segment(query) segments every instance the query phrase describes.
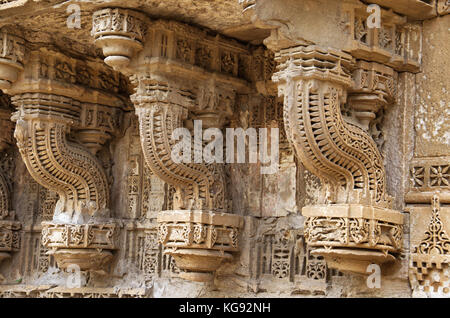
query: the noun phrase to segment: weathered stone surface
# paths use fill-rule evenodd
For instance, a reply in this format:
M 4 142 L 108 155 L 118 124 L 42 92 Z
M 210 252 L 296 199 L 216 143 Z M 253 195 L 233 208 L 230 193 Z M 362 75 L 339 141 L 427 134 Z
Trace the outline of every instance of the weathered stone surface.
M 15 0 L 0 2 L 0 278 L 0 297 L 320 297 L 449 297 L 450 279 L 450 174 L 449 53 L 448 34 L 450 19 L 448 1 L 392 0 L 219 0 L 215 1 L 103 0 L 99 1 Z M 178 145 L 171 134 L 185 128 L 184 133 L 207 133 L 211 127 L 226 135 L 227 128 L 255 129 L 255 137 L 243 138 L 245 161 L 238 164 L 236 152 L 232 162 L 177 162 L 171 151 Z M 269 153 L 277 156 L 274 173 L 261 173 L 269 165 L 259 153 L 266 146 Z M 380 27 L 371 27 L 369 4 L 380 4 Z M 191 156 L 198 156 L 210 143 L 193 139 Z M 257 146 L 257 159 L 251 161 L 250 145 Z M 278 141 L 270 138 L 279 129 Z M 269 129 L 266 141 L 261 129 Z

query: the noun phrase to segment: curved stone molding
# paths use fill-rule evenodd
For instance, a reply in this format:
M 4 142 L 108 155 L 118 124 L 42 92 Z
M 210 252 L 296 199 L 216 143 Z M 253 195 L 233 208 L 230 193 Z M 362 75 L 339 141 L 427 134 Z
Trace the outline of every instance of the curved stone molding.
M 146 16 L 131 10 L 115 8 L 107 8 L 96 12 L 93 14 L 93 27 L 91 33 L 95 40 L 95 44 L 102 48 L 105 56 L 105 63 L 116 69 L 126 66 L 130 63 L 130 58 L 137 52 L 143 49 L 143 40 L 146 34 Z
M 10 88 L 12 83 L 16 81 L 19 73 L 23 70 L 23 62 L 25 54 L 25 48 L 23 40 L 15 36 L 9 34 L 0 30 L 0 89 L 5 89 Z
M 20 110 L 15 114 L 16 128 L 15 135 L 20 152 L 29 172 L 36 181 L 46 188 L 56 191 L 60 197 L 56 207 L 55 218 L 71 222 L 78 217 L 82 223 L 88 218 L 106 209 L 109 198 L 109 190 L 105 174 L 101 165 L 97 159 L 79 145 L 68 141 L 66 135 L 70 130 L 70 125 L 77 120 L 77 114 L 81 109 L 80 103 L 66 97 L 36 93 L 17 95 L 12 98 L 13 104 Z
M 346 92 L 353 84 L 349 69 L 353 63 L 350 55 L 335 51 L 326 51 L 313 46 L 281 50 L 276 56 L 280 69 L 273 77 L 274 81 L 278 82 L 280 95 L 284 95 L 284 118 L 286 133 L 298 156 L 306 168 L 319 177 L 322 183 L 322 202 L 332 205 L 303 208 L 303 215 L 307 217 L 305 224 L 306 229 L 313 232 L 316 226 L 327 232 L 334 232 L 342 225 L 345 230 L 349 222 L 358 227 L 365 226 L 367 231 L 371 229 L 363 216 L 352 218 L 342 213 L 342 206 L 350 211 L 357 210 L 377 209 L 375 215 L 386 215 L 371 217 L 380 222 L 387 222 L 387 227 L 395 228 L 396 236 L 401 238 L 401 231 L 402 217 L 396 212 L 388 209 L 391 204 L 391 198 L 386 194 L 385 173 L 382 158 L 374 141 L 363 129 L 344 120 L 341 113 L 341 105 L 346 97 Z M 389 260 L 386 253 L 398 253 L 401 247 L 401 239 L 389 248 L 376 244 L 368 251 L 364 245 L 353 245 L 343 236 L 341 242 L 334 246 L 326 241 L 316 240 L 314 235 L 308 235 L 307 242 L 318 248 L 316 252 L 326 257 L 331 254 L 335 259 L 340 257 L 345 261 L 329 264 L 341 270 L 360 271 L 367 262 L 375 261 L 380 263 L 380 255 L 385 254 L 382 260 Z M 338 219 L 328 221 L 328 217 L 339 214 Z
M 167 211 L 159 214 L 158 219 L 159 226 L 158 233 L 160 243 L 164 245 L 167 249 L 166 253 L 174 257 L 178 266 L 183 272 L 180 273 L 180 277 L 196 281 L 208 281 L 213 278 L 213 274 L 224 260 L 231 259 L 232 255 L 228 252 L 234 252 L 238 251 L 238 238 L 239 232 L 243 225 L 243 218 L 239 216 L 224 213 L 220 214 L 197 211 Z

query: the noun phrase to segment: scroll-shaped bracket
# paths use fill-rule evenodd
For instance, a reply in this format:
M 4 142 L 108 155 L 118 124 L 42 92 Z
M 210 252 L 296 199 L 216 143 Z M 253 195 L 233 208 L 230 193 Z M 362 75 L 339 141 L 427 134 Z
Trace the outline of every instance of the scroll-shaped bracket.
M 392 200 L 386 192 L 385 173 L 382 158 L 374 141 L 363 129 L 344 120 L 341 113 L 341 105 L 346 99 L 347 90 L 353 85 L 350 70 L 353 62 L 351 56 L 338 51 L 325 50 L 312 46 L 302 46 L 279 51 L 276 56 L 278 71 L 273 78 L 279 85 L 279 93 L 284 96 L 284 120 L 287 137 L 295 149 L 297 155 L 306 168 L 319 177 L 323 185 L 321 203 L 327 204 L 305 207 L 302 211 L 306 217 L 305 228 L 307 243 L 315 247 L 314 253 L 322 255 L 329 261 L 329 265 L 343 271 L 366 273 L 364 266 L 372 262 L 381 263 L 393 260 L 393 256 L 400 251 L 402 240 L 402 229 L 403 219 L 401 213 L 389 209 Z M 353 241 L 348 236 L 350 232 L 355 237 Z

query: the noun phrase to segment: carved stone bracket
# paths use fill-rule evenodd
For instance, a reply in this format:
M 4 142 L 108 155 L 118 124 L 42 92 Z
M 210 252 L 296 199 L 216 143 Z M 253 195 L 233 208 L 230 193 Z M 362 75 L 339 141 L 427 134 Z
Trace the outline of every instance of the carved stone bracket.
M 394 102 L 396 93 L 396 74 L 392 68 L 376 63 L 370 63 L 363 61 L 356 62 L 356 69 L 353 73 L 353 77 L 354 83 L 353 87 L 349 89 L 348 96 L 348 104 L 354 111 L 360 127 L 367 131 L 372 120 L 376 118 L 376 115 L 379 110 L 386 107 Z
M 12 119 L 16 122 L 15 135 L 20 154 L 32 178 L 44 187 L 57 193 L 59 197 L 53 216 L 53 227 L 58 227 L 63 224 L 78 236 L 78 228 L 84 224 L 93 223 L 101 227 L 109 225 L 109 184 L 102 164 L 95 154 L 112 135 L 117 133 L 121 120 L 121 109 L 126 108 L 126 99 L 120 95 L 121 89 L 119 74 L 115 73 L 100 63 L 81 61 L 57 52 L 43 49 L 26 51 L 27 61 L 22 72 L 14 83 L 5 91 L 12 96 L 12 103 L 18 108 Z M 98 270 L 111 260 L 111 245 L 105 244 L 102 251 L 95 247 L 51 244 L 54 237 L 48 238 L 45 231 L 43 237 L 44 246 L 53 249 L 58 265 L 64 268 L 71 264 L 77 264 L 84 270 Z M 83 144 L 72 141 L 70 133 L 79 137 Z M 85 235 L 94 235 L 93 240 L 99 234 L 91 231 Z M 60 236 L 68 232 L 61 231 Z M 44 228 L 51 227 L 47 223 Z
M 92 33 L 96 44 L 102 48 L 106 57 L 105 62 L 110 64 L 113 60 L 114 66 L 130 78 L 135 87 L 135 93 L 131 97 L 138 116 L 141 143 L 146 164 L 154 174 L 174 188 L 173 206 L 177 216 L 189 219 L 191 215 L 200 215 L 204 218 L 217 219 L 216 213 L 227 212 L 226 186 L 223 164 L 196 162 L 192 161 L 175 162 L 172 156 L 172 151 L 177 141 L 172 138 L 172 134 L 179 128 L 193 129 L 192 120 L 201 120 L 204 128 L 216 128 L 221 130 L 231 115 L 237 90 L 249 90 L 249 84 L 245 79 L 265 74 L 264 70 L 257 74 L 249 74 L 245 72 L 254 60 L 253 53 L 247 48 L 233 41 L 211 36 L 204 31 L 194 27 L 172 21 L 157 20 L 153 21 L 138 12 L 122 9 L 103 9 L 94 13 Z M 194 247 L 188 246 L 188 250 L 171 251 L 177 262 L 178 267 L 194 272 L 208 272 L 208 277 L 226 257 L 209 244 L 198 244 Z M 220 225 L 230 228 L 237 217 L 228 214 Z M 186 279 L 201 280 L 198 275 L 185 274 Z M 135 33 L 131 34 L 125 21 L 132 23 Z M 159 222 L 165 223 L 164 215 L 173 215 L 168 212 L 162 212 Z M 189 266 L 184 262 L 185 258 L 193 260 Z M 202 259 L 207 261 L 209 268 L 205 269 Z M 174 245 L 163 240 L 165 247 Z M 115 40 L 120 37 L 120 44 Z
M 128 65 L 132 56 L 143 48 L 143 41 L 146 34 L 145 16 L 135 11 L 116 8 L 115 9 L 107 8 L 95 12 L 93 18 L 93 26 L 91 34 L 94 36 L 96 44 L 103 48 L 103 52 L 105 56 L 105 63 L 116 69 L 123 67 Z
M 416 72 L 420 71 L 422 43 L 422 30 L 420 24 L 415 24 L 407 23 L 406 18 L 386 10 L 381 11 L 382 20 L 379 27 L 369 27 L 367 23 L 370 13 L 367 12 L 367 6 L 359 1 L 349 1 L 342 5 L 342 13 L 344 18 L 342 22 L 349 36 L 345 40 L 345 51 L 350 52 L 354 57 L 387 65 L 399 71 L 403 71 Z
M 305 227 L 310 234 L 317 230 L 317 236 L 306 235 L 307 243 L 317 248 L 314 252 L 330 259 L 340 259 L 328 265 L 342 271 L 365 272 L 364 265 L 373 262 L 380 263 L 394 258 L 387 253 L 395 254 L 401 250 L 401 231 L 403 222 L 401 214 L 390 209 L 391 199 L 386 192 L 385 173 L 382 158 L 374 141 L 363 129 L 344 120 L 341 113 L 341 106 L 346 98 L 347 91 L 353 84 L 350 72 L 353 62 L 351 56 L 341 52 L 321 49 L 313 46 L 303 46 L 279 51 L 275 56 L 279 66 L 273 80 L 278 83 L 280 95 L 284 95 L 284 118 L 286 134 L 297 155 L 306 168 L 319 177 L 322 183 L 322 202 L 329 205 L 306 207 L 301 211 L 306 218 Z M 388 248 L 383 244 L 373 243 L 369 250 L 366 245 L 350 244 L 351 227 L 355 229 L 354 236 L 363 235 L 364 230 L 368 232 L 366 240 L 374 242 L 380 238 L 381 233 L 388 232 L 396 239 L 391 240 Z M 342 230 L 347 233 L 342 233 L 341 240 L 335 244 L 330 244 L 324 233 L 334 233 Z M 380 231 L 377 235 L 372 233 Z

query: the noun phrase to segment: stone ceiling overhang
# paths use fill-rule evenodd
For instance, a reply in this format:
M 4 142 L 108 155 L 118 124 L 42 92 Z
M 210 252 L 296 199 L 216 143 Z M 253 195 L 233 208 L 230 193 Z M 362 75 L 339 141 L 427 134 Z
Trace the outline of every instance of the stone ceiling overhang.
M 254 20 L 251 15 L 243 13 L 243 8 L 257 5 L 268 8 L 272 5 L 282 4 L 277 0 L 216 0 L 212 1 L 206 0 L 129 0 L 125 1 L 107 0 L 64 1 L 60 0 L 11 0 L 0 3 L 0 27 L 9 26 L 29 41 L 38 44 L 43 43 L 51 43 L 58 49 L 85 58 L 96 58 L 101 57 L 101 51 L 94 46 L 90 38 L 90 32 L 92 21 L 92 13 L 100 7 L 118 7 L 129 8 L 143 12 L 151 18 L 160 18 L 179 21 L 209 29 L 214 32 L 253 44 L 259 44 L 270 35 L 270 27 Z M 362 2 L 368 3 L 376 3 L 387 9 L 391 9 L 395 12 L 406 16 L 412 20 L 422 20 L 438 15 L 438 8 L 443 8 L 442 0 L 375 0 Z M 321 11 L 327 4 L 331 6 L 342 1 L 328 0 L 286 0 L 283 7 L 276 10 L 284 10 L 288 4 L 292 12 L 286 12 L 286 18 L 297 11 L 306 11 L 314 9 L 318 4 Z M 78 4 L 81 9 L 81 28 L 67 28 L 67 19 L 69 15 L 66 11 L 70 4 Z M 287 21 L 277 21 L 282 24 Z

